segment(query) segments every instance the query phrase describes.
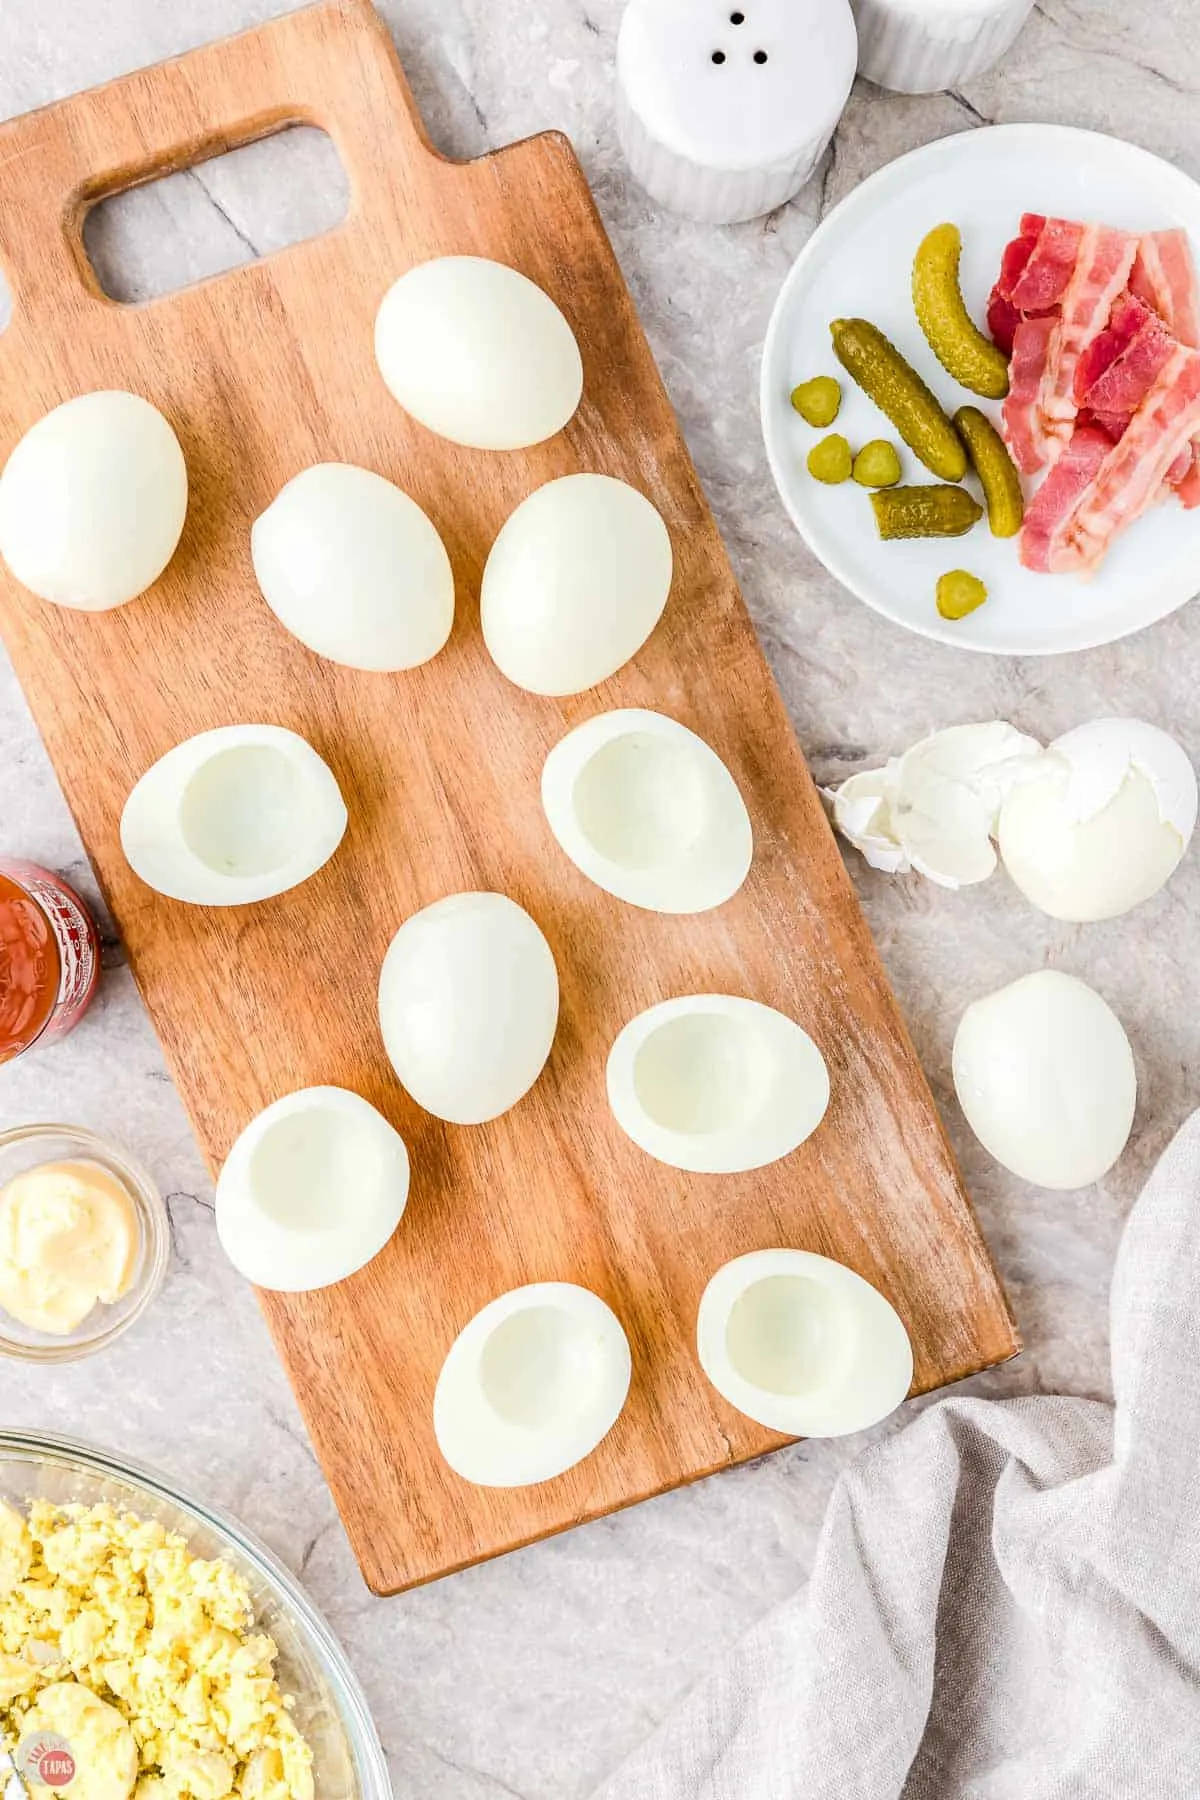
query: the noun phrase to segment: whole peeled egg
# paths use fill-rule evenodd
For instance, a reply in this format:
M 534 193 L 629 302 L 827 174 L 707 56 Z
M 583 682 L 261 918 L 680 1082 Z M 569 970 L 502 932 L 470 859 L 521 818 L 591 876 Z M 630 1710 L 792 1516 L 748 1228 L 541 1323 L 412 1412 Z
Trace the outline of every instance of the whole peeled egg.
M 617 478 L 581 472 L 553 480 L 534 490 L 512 513 L 500 531 L 485 565 L 481 594 L 481 623 L 486 646 L 497 666 L 516 686 L 545 696 L 564 696 L 584 691 L 613 675 L 638 652 L 658 624 L 668 599 L 674 569 L 670 537 L 660 513 L 642 493 Z
M 1056 970 L 1039 970 L 971 1004 L 962 1015 L 953 1044 L 953 1079 L 966 1120 L 984 1147 L 1003 1166 L 1034 1185 L 1053 1190 L 1078 1190 L 1098 1180 L 1116 1163 L 1128 1139 L 1135 1113 L 1137 1086 L 1132 1050 L 1120 1021 L 1102 997 L 1082 981 Z
M 391 286 L 380 305 L 375 324 L 375 355 L 385 383 L 401 406 L 430 430 L 457 443 L 488 451 L 526 448 L 557 434 L 574 415 L 583 393 L 583 367 L 575 336 L 560 309 L 538 285 L 510 266 L 477 256 L 457 255 L 433 259 L 411 268 Z
M 1172 875 L 1191 840 L 1197 816 L 1197 780 L 1183 747 L 1162 730 L 1138 720 L 1106 719 L 1081 726 L 1053 742 L 1030 774 L 1011 788 L 999 813 L 998 838 L 1002 860 L 1014 882 L 1031 903 L 1055 918 L 1072 922 L 1091 922 L 1117 917 L 1154 895 Z
M 371 470 L 342 463 L 322 463 L 294 475 L 251 529 L 251 552 L 256 576 L 265 600 L 282 624 L 308 648 L 335 662 L 364 671 L 400 671 L 423 664 L 443 648 L 454 618 L 454 580 L 449 558 L 436 528 L 418 505 L 397 486 Z
M 173 555 L 183 529 L 189 496 L 184 456 L 172 427 L 152 403 L 132 393 L 112 389 L 81 395 L 53 409 L 24 433 L 0 474 L 0 552 L 16 580 L 41 598 L 80 611 L 108 611 L 138 596 L 158 579 Z
M 510 1109 L 536 1081 L 549 1055 L 557 1027 L 560 988 L 555 961 L 546 938 L 527 912 L 506 896 L 488 891 L 450 895 L 409 917 L 396 934 L 384 958 L 379 987 L 380 1020 L 386 1052 L 402 1084 L 417 1103 L 438 1118 L 460 1125 L 486 1123 Z

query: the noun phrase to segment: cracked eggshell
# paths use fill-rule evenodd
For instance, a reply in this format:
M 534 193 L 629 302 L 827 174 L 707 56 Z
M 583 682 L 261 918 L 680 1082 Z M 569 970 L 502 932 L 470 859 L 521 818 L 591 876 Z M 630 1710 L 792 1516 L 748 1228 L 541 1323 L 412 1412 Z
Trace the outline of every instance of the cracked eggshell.
M 1002 721 L 947 728 L 917 743 L 898 761 L 891 817 L 893 831 L 914 869 L 938 884 L 954 890 L 986 880 L 998 866 L 992 836 L 1003 799 L 1012 788 L 1029 778 L 1042 754 L 1041 746 Z
M 244 905 L 276 897 L 310 878 L 333 856 L 347 827 L 347 812 L 335 778 L 323 760 L 301 736 L 271 725 L 234 725 L 200 733 L 166 753 L 138 780 L 123 809 L 120 831 L 123 851 L 134 872 L 150 887 L 172 899 L 200 906 Z
M 1034 1185 L 1053 1190 L 1077 1190 L 1098 1181 L 1116 1163 L 1128 1140 L 1135 1112 L 1137 1087 L 1132 1051 L 1120 1021 L 1100 995 L 1076 977 L 1042 969 L 969 1005 L 960 1022 L 953 1045 L 953 1079 L 966 1120 L 984 1147 L 1004 1167 Z
M 407 1146 L 389 1122 L 360 1095 L 334 1086 L 295 1091 L 266 1108 L 241 1133 L 225 1162 L 217 1184 L 215 1216 L 221 1246 L 239 1273 L 257 1286 L 275 1291 L 306 1292 L 343 1280 L 373 1259 L 391 1238 L 407 1206 L 410 1174 Z
M 184 455 L 171 425 L 148 400 L 122 390 L 104 390 L 81 395 L 53 409 L 24 433 L 0 474 L 0 552 L 16 580 L 43 599 L 79 610 L 107 611 L 134 599 L 157 580 L 173 556 L 183 529 L 189 497 Z
M 579 693 L 612 676 L 642 648 L 661 618 L 671 588 L 673 561 L 669 533 L 658 511 L 638 490 L 615 478 L 589 472 L 557 478 L 536 489 L 509 517 L 495 541 L 485 566 L 481 594 L 481 624 L 487 648 L 500 670 L 517 686 L 548 697 Z
M 604 890 L 633 905 L 662 913 L 695 914 L 721 905 L 741 888 L 753 859 L 753 838 L 749 816 L 739 789 L 722 760 L 700 737 L 666 715 L 642 709 L 624 709 L 601 714 L 573 730 L 552 749 L 544 765 L 541 788 L 544 811 L 558 844 L 581 872 Z
M 539 286 L 508 265 L 475 256 L 446 256 L 417 265 L 393 283 L 380 305 L 375 324 L 375 351 L 382 378 L 399 404 L 429 429 L 453 442 L 485 450 L 517 450 L 544 441 L 564 428 L 578 409 L 583 389 L 583 366 L 574 333 L 560 309 Z
M 363 671 L 400 671 L 423 664 L 443 649 L 454 619 L 454 581 L 449 558 L 438 532 L 420 507 L 399 488 L 373 471 L 341 463 L 320 463 L 292 477 L 251 529 L 253 567 L 265 601 L 286 629 L 318 655 Z
M 743 1255 L 722 1267 L 710 1280 L 701 1299 L 697 1323 L 697 1350 L 705 1374 L 724 1399 L 742 1414 L 769 1428 L 796 1437 L 836 1437 L 868 1428 L 890 1414 L 907 1397 L 913 1378 L 913 1353 L 906 1329 L 889 1301 L 855 1271 L 829 1258 L 799 1250 L 775 1249 Z
M 704 994 L 676 998 L 651 1007 L 628 1022 L 613 1044 L 607 1063 L 607 1097 L 617 1123 L 643 1151 L 669 1166 L 696 1173 L 721 1174 L 757 1169 L 792 1152 L 816 1130 L 827 1109 L 830 1093 L 828 1069 L 820 1050 L 796 1022 L 771 1007 L 736 996 Z
M 850 777 L 833 790 L 821 790 L 829 805 L 836 829 L 863 855 L 869 866 L 884 873 L 909 873 L 912 867 L 908 854 L 896 836 L 893 815 L 896 762 L 881 769 L 862 771 Z
M 413 914 L 397 931 L 384 960 L 379 985 L 379 1012 L 385 1048 L 399 1080 L 417 1103 L 438 1118 L 460 1125 L 482 1124 L 508 1111 L 536 1082 L 549 1056 L 558 1023 L 559 985 L 554 957 L 541 930 L 521 907 L 504 895 L 485 891 L 451 895 Z
M 631 1379 L 631 1356 L 624 1330 L 612 1310 L 593 1292 L 573 1284 L 546 1281 L 514 1289 L 489 1303 L 464 1328 L 447 1354 L 434 1393 L 434 1429 L 439 1448 L 448 1465 L 468 1482 L 487 1487 L 518 1487 L 546 1481 L 568 1470 L 594 1450 L 616 1423 L 625 1403 Z
M 1051 743 L 1035 778 L 1010 792 L 999 815 L 999 844 L 1005 867 L 1027 900 L 1053 917 L 1069 922 L 1091 922 L 1119 916 L 1154 895 L 1170 878 L 1191 841 L 1197 816 L 1197 783 L 1193 767 L 1181 746 L 1165 732 L 1138 720 L 1108 719 L 1082 726 Z

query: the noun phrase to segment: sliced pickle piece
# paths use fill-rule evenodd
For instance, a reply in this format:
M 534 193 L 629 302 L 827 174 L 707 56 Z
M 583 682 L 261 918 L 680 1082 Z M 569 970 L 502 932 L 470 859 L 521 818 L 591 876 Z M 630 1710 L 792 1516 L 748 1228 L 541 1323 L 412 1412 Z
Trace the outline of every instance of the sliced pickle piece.
M 965 489 L 954 486 L 928 485 L 899 487 L 873 492 L 870 497 L 880 535 L 883 540 L 962 536 L 983 517 L 983 509 Z
M 900 480 L 902 471 L 900 457 L 894 445 L 888 440 L 879 439 L 870 441 L 861 448 L 853 463 L 853 479 L 862 486 L 874 489 L 880 489 L 895 486 Z
M 1009 364 L 1003 352 L 974 324 L 962 297 L 959 276 L 962 241 L 958 227 L 948 222 L 931 230 L 919 245 L 913 264 L 913 301 L 917 318 L 935 356 L 956 381 L 976 394 L 993 399 L 1003 399 L 1009 391 Z
M 1004 441 L 981 410 L 966 404 L 955 413 L 954 422 L 966 444 L 984 493 L 990 530 L 993 536 L 1003 538 L 1015 537 L 1023 523 L 1025 504 L 1019 474 Z
M 816 428 L 826 428 L 834 422 L 840 410 L 841 400 L 841 386 L 835 378 L 828 376 L 818 376 L 800 384 L 793 389 L 790 397 L 792 406 L 808 424 Z
M 876 326 L 864 319 L 835 320 L 830 327 L 836 355 L 851 376 L 890 420 L 905 443 L 929 469 L 943 481 L 960 482 L 967 472 L 967 452 L 952 422 L 922 378 Z
M 948 620 L 955 621 L 963 619 L 983 605 L 988 598 L 988 589 L 981 579 L 965 570 L 955 570 L 943 574 L 937 582 L 936 595 L 936 604 L 939 615 Z
M 810 473 L 816 480 L 829 485 L 841 484 L 849 479 L 853 468 L 853 455 L 848 440 L 839 434 L 831 434 L 820 441 L 810 453 L 807 459 L 807 466 Z

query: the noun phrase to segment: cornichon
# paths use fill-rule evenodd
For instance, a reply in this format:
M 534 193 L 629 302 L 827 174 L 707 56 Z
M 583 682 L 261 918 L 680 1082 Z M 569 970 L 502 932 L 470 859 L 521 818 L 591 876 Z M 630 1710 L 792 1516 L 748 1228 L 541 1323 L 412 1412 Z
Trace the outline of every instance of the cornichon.
M 820 441 L 810 453 L 807 459 L 808 470 L 815 479 L 829 485 L 837 485 L 850 479 L 853 465 L 853 454 L 846 438 L 839 434 L 831 434 Z
M 906 444 L 931 471 L 945 482 L 962 481 L 967 469 L 967 452 L 952 422 L 924 381 L 882 332 L 867 320 L 855 318 L 835 320 L 830 327 L 836 356 L 851 376 L 891 421 Z
M 936 593 L 936 605 L 939 615 L 948 620 L 956 621 L 964 618 L 984 604 L 988 597 L 988 591 L 982 580 L 965 570 L 954 570 L 942 575 L 937 582 Z
M 818 376 L 800 384 L 792 390 L 790 398 L 793 407 L 807 423 L 816 428 L 825 428 L 834 422 L 840 409 L 841 399 L 841 386 L 832 376 Z
M 956 381 L 978 395 L 994 399 L 1002 399 L 1009 391 L 1009 370 L 1006 355 L 974 324 L 963 299 L 959 278 L 962 241 L 958 227 L 948 222 L 931 230 L 919 245 L 913 265 L 913 300 L 917 318 L 934 354 Z
M 999 538 L 1013 537 L 1020 530 L 1024 515 L 1024 498 L 1017 469 L 1003 440 L 986 416 L 977 408 L 966 404 L 956 412 L 954 422 L 966 444 L 983 489 L 991 534 Z
M 965 534 L 983 515 L 983 509 L 964 488 L 945 485 L 925 485 L 889 488 L 872 493 L 870 497 L 880 535 L 884 540 L 936 537 L 955 537 Z

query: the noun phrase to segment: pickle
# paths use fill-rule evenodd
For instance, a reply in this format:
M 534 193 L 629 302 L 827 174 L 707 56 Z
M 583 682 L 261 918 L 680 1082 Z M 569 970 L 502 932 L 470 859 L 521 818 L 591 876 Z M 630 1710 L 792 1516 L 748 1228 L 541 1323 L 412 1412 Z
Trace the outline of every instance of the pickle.
M 925 485 L 892 488 L 872 493 L 870 498 L 881 538 L 885 540 L 937 537 L 954 537 L 966 534 L 983 515 L 983 509 L 966 490 L 955 486 Z
M 832 424 L 838 416 L 841 403 L 841 385 L 831 376 L 818 376 L 793 388 L 790 398 L 792 406 L 808 424 L 816 428 L 824 428 Z
M 846 482 L 851 476 L 853 464 L 853 454 L 846 438 L 838 434 L 831 434 L 820 441 L 810 453 L 807 459 L 808 470 L 815 479 L 830 486 Z
M 853 378 L 890 420 L 906 444 L 931 471 L 943 481 L 962 481 L 967 469 L 967 453 L 952 422 L 924 381 L 877 327 L 863 319 L 835 320 L 830 327 L 836 355 Z
M 935 356 L 956 381 L 978 395 L 1002 400 L 1009 391 L 1008 360 L 995 343 L 978 329 L 965 307 L 959 280 L 961 234 L 956 226 L 947 222 L 930 231 L 917 250 L 913 268 L 913 301 L 917 318 Z
M 869 488 L 878 489 L 895 486 L 901 478 L 901 464 L 899 455 L 893 444 L 886 440 L 873 440 L 861 448 L 853 463 L 853 479 L 861 485 Z
M 1018 472 L 1003 439 L 983 413 L 973 406 L 965 405 L 955 413 L 954 422 L 966 444 L 984 493 L 990 530 L 993 536 L 1004 539 L 1015 536 L 1023 523 L 1025 503 Z
M 948 620 L 961 620 L 984 604 L 988 597 L 988 591 L 982 580 L 965 570 L 955 570 L 942 575 L 937 582 L 936 595 L 936 604 L 939 615 Z

